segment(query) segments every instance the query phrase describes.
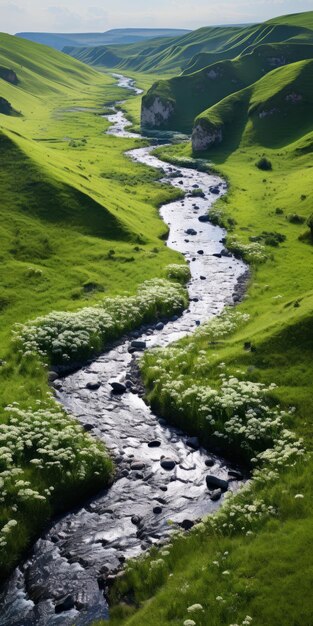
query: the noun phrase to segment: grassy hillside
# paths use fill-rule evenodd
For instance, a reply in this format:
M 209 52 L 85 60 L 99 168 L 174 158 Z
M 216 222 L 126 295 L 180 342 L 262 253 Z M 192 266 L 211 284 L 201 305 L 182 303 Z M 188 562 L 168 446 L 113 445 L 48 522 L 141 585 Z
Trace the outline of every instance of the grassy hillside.
M 312 160 L 313 138 L 312 93 L 312 61 L 304 61 L 274 70 L 251 87 L 227 98 L 209 110 L 205 117 L 213 124 L 221 124 L 226 130 L 222 141 L 201 154 L 201 167 L 213 165 L 229 181 L 229 192 L 210 212 L 212 221 L 228 226 L 228 246 L 249 261 L 252 274 L 247 296 L 238 307 L 174 346 L 147 353 L 142 361 L 142 370 L 148 389 L 148 398 L 159 414 L 207 442 L 249 458 L 252 466 L 256 465 L 255 480 L 234 500 L 230 499 L 215 520 L 205 520 L 188 534 L 180 534 L 167 546 L 152 550 L 150 556 L 131 563 L 112 591 L 113 609 L 109 623 L 128 626 L 171 626 L 175 624 L 225 626 L 278 626 L 311 626 L 313 608 L 310 590 L 313 583 L 313 574 L 309 548 L 312 542 L 313 463 L 312 458 L 313 295 L 312 278 L 313 247 L 307 223 L 312 211 Z M 292 430 L 307 451 L 303 461 L 297 453 L 297 439 L 281 442 L 272 448 L 270 441 L 278 424 L 276 410 L 283 410 L 282 427 Z M 159 154 L 176 164 L 194 158 L 191 144 L 158 149 Z M 257 458 L 263 445 L 267 450 L 260 466 Z M 270 167 L 261 169 L 260 160 L 265 158 Z M 256 412 L 251 409 L 255 400 L 258 406 Z M 264 390 L 256 401 L 261 385 Z
M 143 99 L 142 116 L 142 125 L 147 128 L 162 128 L 190 132 L 195 118 L 202 111 L 213 106 L 230 94 L 235 93 L 252 84 L 274 69 L 301 60 L 312 58 L 313 48 L 313 31 L 310 26 L 313 13 L 309 12 L 288 20 L 283 19 L 281 24 L 278 17 L 275 22 L 268 22 L 238 30 L 213 51 L 206 52 L 202 50 L 190 58 L 181 76 L 160 80 L 154 83 Z M 191 35 L 195 38 L 202 31 L 197 31 Z M 210 34 L 206 34 L 210 43 Z
M 172 114 L 160 122 L 161 127 L 176 129 L 190 132 L 195 117 L 203 110 L 217 103 L 228 95 L 236 92 L 253 83 L 276 68 L 299 60 L 313 58 L 313 32 L 310 44 L 287 43 L 265 44 L 258 45 L 246 54 L 241 55 L 233 60 L 226 60 L 215 63 L 204 69 L 191 74 L 160 81 L 154 84 L 143 99 L 143 108 L 150 109 L 157 98 L 166 105 L 171 104 Z
M 140 72 L 169 73 L 180 72 L 181 68 L 196 54 L 202 50 L 213 51 L 219 50 L 231 39 L 243 30 L 242 27 L 205 27 L 179 37 L 170 39 L 152 40 L 147 43 L 132 44 L 127 46 L 109 46 L 109 52 L 117 58 L 117 65 L 118 69 Z M 108 51 L 107 47 L 97 49 L 79 49 L 65 50 L 76 58 L 92 65 L 96 54 L 97 64 L 106 66 Z
M 292 64 L 276 69 L 245 90 L 237 92 L 220 102 L 197 117 L 195 121 L 193 135 L 193 147 L 197 149 L 199 139 L 207 137 L 209 146 L 214 136 L 219 138 L 213 142 L 225 143 L 233 147 L 238 144 L 244 131 L 251 142 L 255 142 L 266 147 L 271 145 L 284 146 L 311 131 L 313 126 L 312 117 L 313 92 L 312 88 L 313 68 L 313 59 Z
M 0 577 L 10 569 L 51 514 L 106 483 L 112 474 L 112 464 L 103 446 L 96 444 L 55 407 L 48 385 L 47 368 L 34 356 L 22 358 L 12 340 L 12 330 L 15 323 L 22 323 L 55 310 L 73 312 L 92 305 L 105 306 L 105 297 L 136 290 L 144 280 L 164 275 L 166 265 L 181 258 L 165 246 L 166 227 L 158 216 L 158 206 L 178 193 L 159 183 L 160 173 L 130 161 L 123 151 L 140 144 L 140 140 L 122 140 L 104 134 L 109 124 L 102 116 L 111 102 L 125 97 L 125 91 L 117 88 L 112 79 L 52 49 L 6 35 L 0 35 L 0 96 L 12 106 L 12 114 L 0 114 L 0 179 L 1 199 L 0 222 L 0 346 L 0 439 L 3 453 L 0 466 L 1 497 L 0 502 Z M 56 450 L 50 455 L 65 454 L 59 470 L 51 471 L 46 464 L 32 465 L 36 445 L 29 449 L 30 436 L 44 438 L 48 450 L 51 446 L 50 429 Z M 18 478 L 25 488 L 17 487 Z M 41 423 L 46 424 L 43 435 Z M 86 455 L 82 465 L 81 455 Z
M 185 35 L 168 39 L 155 40 L 119 46 L 75 47 L 66 48 L 66 52 L 78 59 L 92 65 L 108 67 L 115 67 L 125 71 L 148 72 L 167 74 L 192 73 L 214 63 L 227 59 L 233 59 L 239 55 L 247 53 L 260 44 L 291 41 L 306 42 L 312 42 L 312 18 L 313 12 L 292 17 L 279 19 L 261 24 L 245 26 L 222 26 L 201 28 Z

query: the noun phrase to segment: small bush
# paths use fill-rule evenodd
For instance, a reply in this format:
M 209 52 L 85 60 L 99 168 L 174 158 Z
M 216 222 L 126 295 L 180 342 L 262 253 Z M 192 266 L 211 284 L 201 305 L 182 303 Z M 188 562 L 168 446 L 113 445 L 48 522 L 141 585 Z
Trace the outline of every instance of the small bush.
M 261 170 L 264 171 L 269 171 L 273 170 L 271 161 L 267 158 L 265 157 L 261 157 L 256 163 L 256 167 Z
M 190 278 L 190 271 L 188 266 L 179 264 L 172 264 L 166 267 L 166 274 L 167 278 L 171 280 L 175 280 L 182 284 L 186 284 Z
M 297 224 L 301 225 L 301 224 L 305 223 L 306 219 L 305 217 L 298 214 L 289 214 L 287 218 L 288 221 L 293 224 Z
M 276 247 L 281 243 L 282 243 L 286 240 L 286 236 L 280 233 L 263 231 L 260 235 L 256 236 L 251 236 L 250 239 L 251 242 L 261 242 L 267 245 L 271 246 Z
M 194 189 L 189 193 L 190 197 L 205 197 L 205 194 L 202 189 Z

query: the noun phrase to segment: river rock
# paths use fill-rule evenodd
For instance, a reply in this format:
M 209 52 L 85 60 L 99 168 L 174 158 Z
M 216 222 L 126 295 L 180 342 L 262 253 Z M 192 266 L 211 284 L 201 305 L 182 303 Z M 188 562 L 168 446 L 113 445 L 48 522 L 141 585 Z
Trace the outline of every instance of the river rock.
M 221 498 L 222 494 L 222 492 L 221 488 L 220 488 L 213 490 L 210 496 L 210 499 L 213 501 L 217 501 Z
M 196 252 L 200 255 L 203 255 L 204 253 L 204 251 L 203 250 L 199 250 Z
M 141 461 L 135 461 L 131 463 L 131 470 L 138 471 L 144 469 L 145 465 L 145 463 Z
M 207 487 L 210 489 L 220 489 L 223 491 L 227 491 L 228 489 L 228 482 L 212 475 L 207 475 L 206 478 Z
M 163 509 L 161 508 L 163 507 L 157 506 L 156 505 L 153 509 L 153 513 L 156 514 L 161 514 Z
M 148 443 L 148 447 L 151 448 L 156 448 L 161 446 L 161 442 L 158 440 L 153 440 Z
M 205 460 L 205 464 L 207 467 L 211 467 L 214 466 L 215 462 L 214 459 L 213 459 L 209 457 Z
M 155 327 L 156 329 L 156 330 L 160 331 L 163 330 L 164 326 L 164 323 L 162 322 L 158 322 Z
M 176 461 L 172 459 L 168 458 L 162 458 L 160 462 L 162 468 L 169 471 L 174 469 L 176 465 Z
M 199 439 L 196 437 L 191 437 L 187 439 L 186 444 L 188 446 L 195 450 L 199 449 L 200 445 L 199 443 Z
M 182 521 L 184 522 L 179 523 L 181 524 L 179 525 L 186 531 L 190 530 L 195 524 L 195 522 L 191 520 L 187 519 L 186 519 Z
M 74 596 L 70 594 L 57 602 L 55 605 L 55 613 L 57 614 L 61 613 L 65 611 L 69 611 L 75 607 L 75 603 Z
M 100 388 L 101 384 L 98 380 L 92 380 L 94 381 L 90 381 L 86 384 L 86 388 L 90 390 L 98 390 Z
M 197 235 L 197 231 L 196 230 L 192 228 L 189 228 L 184 232 L 188 235 L 194 236 Z
M 53 383 L 54 381 L 58 379 L 58 375 L 57 373 L 53 371 L 49 371 L 48 376 L 48 381 L 49 383 Z M 1 366 L 1 361 L 0 364 Z
M 136 349 L 137 350 L 142 350 L 146 349 L 147 346 L 145 341 L 137 340 L 133 340 L 131 343 L 131 347 Z
M 205 223 L 210 221 L 209 215 L 202 215 L 198 217 L 199 222 Z
M 123 394 L 126 392 L 126 388 L 125 384 L 121 383 L 117 381 L 115 381 L 111 383 L 110 384 L 112 388 L 112 392 L 119 395 Z

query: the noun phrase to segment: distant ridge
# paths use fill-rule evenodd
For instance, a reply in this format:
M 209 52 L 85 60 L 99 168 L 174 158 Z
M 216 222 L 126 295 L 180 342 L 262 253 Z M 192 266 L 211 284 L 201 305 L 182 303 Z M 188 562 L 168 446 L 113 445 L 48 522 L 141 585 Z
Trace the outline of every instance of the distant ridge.
M 61 51 L 64 47 L 93 47 L 99 45 L 112 45 L 136 43 L 147 40 L 156 38 L 173 37 L 184 35 L 192 31 L 185 29 L 166 29 L 127 28 L 123 29 L 112 29 L 102 33 L 56 33 L 34 32 L 17 32 L 15 36 L 52 47 Z

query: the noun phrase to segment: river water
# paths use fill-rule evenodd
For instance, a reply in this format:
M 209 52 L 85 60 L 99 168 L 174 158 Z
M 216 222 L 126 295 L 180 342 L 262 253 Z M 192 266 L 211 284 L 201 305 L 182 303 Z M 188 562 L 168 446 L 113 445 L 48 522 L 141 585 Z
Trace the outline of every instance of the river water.
M 54 382 L 57 400 L 95 437 L 104 441 L 115 459 L 117 470 L 113 485 L 78 508 L 55 520 L 33 547 L 28 559 L 17 568 L 0 594 L 1 607 L 0 626 L 85 626 L 95 619 L 108 617 L 108 606 L 103 592 L 106 576 L 117 570 L 126 559 L 140 555 L 152 545 L 165 541 L 181 525 L 188 527 L 202 516 L 217 509 L 223 500 L 212 501 L 205 482 L 207 473 L 228 480 L 231 467 L 229 463 L 199 447 L 196 441 L 156 417 L 144 402 L 131 366 L 136 355 L 129 353 L 132 337 L 127 337 L 95 361 L 77 372 Z M 227 255 L 222 242 L 225 234 L 223 230 L 199 219 L 200 215 L 205 215 L 216 198 L 226 193 L 226 185 L 220 178 L 188 168 L 170 166 L 153 155 L 153 145 L 129 151 L 127 156 L 137 162 L 163 169 L 163 180 L 185 191 L 184 199 L 162 206 L 160 214 L 169 227 L 168 245 L 183 254 L 190 265 L 191 279 L 188 287 L 191 304 L 181 317 L 172 319 L 161 328 L 152 327 L 140 329 L 140 341 L 146 342 L 147 348 L 158 345 L 165 346 L 194 331 L 196 327 L 222 311 L 226 304 L 231 304 L 239 298 L 247 269 L 243 262 Z M 108 133 L 116 136 L 134 138 L 139 136 L 128 130 L 129 123 L 120 109 L 113 109 L 108 119 L 111 123 Z M 128 391 L 120 396 L 112 394 L 111 381 L 126 383 Z M 139 92 L 131 79 L 115 74 L 120 86 Z M 162 468 L 164 457 L 175 463 L 172 470 Z M 204 197 L 194 197 L 190 195 L 197 188 L 204 190 Z M 240 483 L 230 479 L 229 489 L 237 489 Z

